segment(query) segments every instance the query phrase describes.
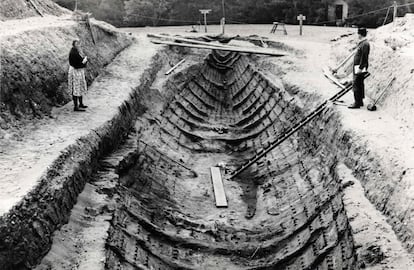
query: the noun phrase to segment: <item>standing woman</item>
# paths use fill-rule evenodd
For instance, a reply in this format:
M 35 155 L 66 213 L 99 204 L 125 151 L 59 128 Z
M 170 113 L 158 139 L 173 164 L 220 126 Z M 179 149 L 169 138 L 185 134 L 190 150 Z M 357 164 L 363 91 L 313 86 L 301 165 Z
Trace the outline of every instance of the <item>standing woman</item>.
M 80 48 L 81 43 L 78 39 L 72 42 L 72 48 L 69 55 L 69 64 L 70 64 L 68 76 L 68 87 L 71 94 L 73 98 L 74 106 L 74 111 L 85 111 L 84 109 L 88 107 L 83 104 L 83 96 L 87 91 L 87 85 L 85 77 L 85 68 L 88 60 L 86 56 L 83 56 L 82 52 Z

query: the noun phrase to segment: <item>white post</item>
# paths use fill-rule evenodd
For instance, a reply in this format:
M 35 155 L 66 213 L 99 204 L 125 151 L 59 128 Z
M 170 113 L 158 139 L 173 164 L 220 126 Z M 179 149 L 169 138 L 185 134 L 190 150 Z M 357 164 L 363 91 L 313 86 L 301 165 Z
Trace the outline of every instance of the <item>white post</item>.
M 397 3 L 395 0 L 393 6 L 394 7 L 393 14 L 393 25 L 395 28 L 396 24 L 397 10 L 398 8 Z
M 207 14 L 211 12 L 211 9 L 200 9 L 199 11 L 204 15 L 204 19 L 205 31 L 207 34 Z
M 204 14 L 204 19 L 205 33 L 207 33 L 207 16 L 206 18 L 207 14 L 205 12 Z
M 300 35 L 302 35 L 303 31 L 302 32 L 303 28 L 302 30 L 303 26 L 303 21 L 306 20 L 306 16 L 305 16 L 301 14 L 298 16 L 297 15 L 297 20 L 299 20 L 300 28 Z
M 79 0 L 75 0 L 75 7 L 74 11 L 77 11 L 78 1 Z
M 223 14 L 222 23 L 222 33 L 224 36 L 225 32 L 225 4 L 224 0 L 222 0 L 222 10 Z

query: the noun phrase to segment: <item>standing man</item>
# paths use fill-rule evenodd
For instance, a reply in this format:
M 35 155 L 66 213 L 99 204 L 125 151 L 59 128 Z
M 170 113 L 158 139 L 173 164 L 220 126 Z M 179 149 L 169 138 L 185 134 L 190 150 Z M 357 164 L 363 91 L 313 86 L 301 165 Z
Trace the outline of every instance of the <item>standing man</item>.
M 354 57 L 353 70 L 353 83 L 354 103 L 347 108 L 354 109 L 359 108 L 363 106 L 363 99 L 365 98 L 364 87 L 364 83 L 365 75 L 368 71 L 368 59 L 370 51 L 370 45 L 366 38 L 367 34 L 366 28 L 359 28 L 358 31 L 359 45 L 358 43 L 357 51 Z

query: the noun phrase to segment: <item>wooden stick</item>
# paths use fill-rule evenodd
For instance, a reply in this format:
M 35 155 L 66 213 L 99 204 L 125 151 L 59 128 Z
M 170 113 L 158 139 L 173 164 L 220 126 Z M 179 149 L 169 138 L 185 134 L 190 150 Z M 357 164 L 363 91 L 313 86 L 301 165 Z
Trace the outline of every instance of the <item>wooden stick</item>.
M 280 56 L 285 56 L 288 54 L 284 53 L 275 51 L 265 50 L 259 50 L 250 48 L 234 47 L 226 47 L 210 46 L 191 44 L 180 43 L 172 42 L 160 41 L 156 41 L 152 40 L 151 42 L 155 43 L 156 44 L 161 44 L 175 46 L 194 48 L 203 49 L 209 49 L 216 50 L 229 51 L 245 53 L 260 54 L 264 55 L 282 57 Z
M 95 45 L 96 43 L 96 38 L 95 38 L 93 30 L 92 25 L 90 22 L 90 19 L 88 14 L 88 17 L 86 21 L 86 24 L 91 34 L 92 40 Z
M 397 11 L 398 7 L 397 3 L 398 2 L 394 1 L 393 6 L 393 26 L 395 29 L 396 23 Z
M 254 252 L 251 256 L 250 259 L 253 259 L 256 254 L 262 245 L 262 243 L 260 243 L 259 247 L 258 245 Z
M 29 0 L 29 1 L 34 8 L 41 17 L 45 17 L 44 16 L 40 10 L 38 8 L 35 3 L 31 0 Z
M 344 64 L 345 65 L 346 62 L 356 54 L 357 50 L 355 50 L 351 52 L 345 59 L 340 62 L 338 66 L 334 69 L 333 70 L 334 73 L 336 73 L 340 67 L 341 68 Z
M 262 38 L 263 37 L 259 37 L 260 41 L 262 45 L 262 47 L 267 48 L 268 48 L 268 47 L 267 43 L 264 42 Z
M 179 66 L 183 63 L 184 63 L 186 59 L 182 59 L 182 60 L 166 72 L 165 75 L 168 75 L 173 71 Z
M 397 77 L 393 77 L 388 83 L 385 88 L 384 88 L 380 94 L 374 102 L 373 105 L 376 105 L 377 103 L 386 92 L 389 87 L 390 87 L 392 83 L 396 78 Z

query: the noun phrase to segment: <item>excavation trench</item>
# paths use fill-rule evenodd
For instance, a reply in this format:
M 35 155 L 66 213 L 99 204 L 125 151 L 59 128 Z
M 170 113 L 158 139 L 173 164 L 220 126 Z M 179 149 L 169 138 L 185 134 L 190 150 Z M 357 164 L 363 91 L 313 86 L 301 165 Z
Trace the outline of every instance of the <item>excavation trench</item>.
M 145 113 L 136 119 L 135 130 L 130 136 L 134 146 L 113 169 L 119 179 L 114 198 L 116 204 L 106 241 L 106 269 L 355 269 L 355 260 L 352 236 L 342 200 L 341 184 L 336 171 L 338 161 L 337 152 L 332 150 L 332 134 L 323 128 L 327 122 L 332 122 L 332 110 L 327 112 L 277 147 L 243 174 L 232 180 L 226 180 L 226 175 L 274 140 L 285 129 L 302 118 L 307 112 L 303 111 L 298 100 L 293 97 L 281 86 L 276 86 L 257 70 L 251 58 L 238 54 L 213 51 L 202 63 L 194 65 L 180 72 L 167 81 L 161 90 L 151 94 L 151 105 Z M 221 166 L 229 208 L 216 208 L 209 170 L 210 166 Z

